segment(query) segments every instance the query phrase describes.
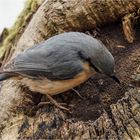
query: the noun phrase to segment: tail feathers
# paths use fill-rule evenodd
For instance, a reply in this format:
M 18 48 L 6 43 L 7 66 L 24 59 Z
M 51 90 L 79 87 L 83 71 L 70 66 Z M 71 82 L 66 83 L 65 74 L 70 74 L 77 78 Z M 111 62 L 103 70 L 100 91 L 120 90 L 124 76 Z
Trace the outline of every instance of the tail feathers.
M 14 76 L 7 73 L 1 73 L 0 76 L 0 81 L 6 80 Z

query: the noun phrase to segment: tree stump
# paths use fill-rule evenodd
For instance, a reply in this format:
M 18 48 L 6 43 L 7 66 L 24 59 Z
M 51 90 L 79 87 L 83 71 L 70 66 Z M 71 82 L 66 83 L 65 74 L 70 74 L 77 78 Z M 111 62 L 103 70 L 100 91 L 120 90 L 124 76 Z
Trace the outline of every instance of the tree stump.
M 122 82 L 121 86 L 117 85 L 108 78 L 103 75 L 97 75 L 75 89 L 86 99 L 80 99 L 73 91 L 69 91 L 63 94 L 63 93 L 54 97 L 58 101 L 67 103 L 67 107 L 71 108 L 72 113 L 70 114 L 56 108 L 52 105 L 43 106 L 39 108 L 37 106 L 40 102 L 44 100 L 44 96 L 38 93 L 34 93 L 30 91 L 25 87 L 20 84 L 20 81 L 8 80 L 2 83 L 0 97 L 0 123 L 1 139 L 78 139 L 103 139 L 107 140 L 136 139 L 140 139 L 140 87 L 140 66 L 139 29 L 136 27 L 136 38 L 133 44 L 128 43 L 124 38 L 122 28 L 120 27 L 121 19 L 128 14 L 137 12 L 139 5 L 139 0 L 133 0 L 126 1 L 120 0 L 104 0 L 99 2 L 96 0 L 77 0 L 73 1 L 59 0 L 47 0 L 42 2 L 39 8 L 37 8 L 35 13 L 27 24 L 25 29 L 19 39 L 16 40 L 16 46 L 12 55 L 11 59 L 24 50 L 56 34 L 67 31 L 78 31 L 85 32 L 103 41 L 114 56 L 116 61 L 116 70 Z

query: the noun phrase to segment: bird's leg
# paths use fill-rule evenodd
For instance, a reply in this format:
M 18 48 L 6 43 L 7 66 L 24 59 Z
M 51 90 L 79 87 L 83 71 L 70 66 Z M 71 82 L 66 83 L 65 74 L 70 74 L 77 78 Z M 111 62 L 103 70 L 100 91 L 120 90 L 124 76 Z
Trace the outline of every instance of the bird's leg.
M 62 106 L 57 102 L 48 94 L 46 94 L 49 100 L 57 107 L 63 110 L 69 111 L 70 110 Z
M 71 111 L 67 108 L 61 105 L 63 104 L 64 105 L 66 103 L 59 103 L 55 100 L 48 94 L 46 94 L 47 98 L 51 101 L 49 102 L 41 102 L 37 105 L 40 106 L 52 103 L 53 104 L 57 107 L 68 112 L 69 112 Z
M 84 99 L 84 97 L 82 97 L 78 91 L 73 88 L 71 89 L 82 99 Z

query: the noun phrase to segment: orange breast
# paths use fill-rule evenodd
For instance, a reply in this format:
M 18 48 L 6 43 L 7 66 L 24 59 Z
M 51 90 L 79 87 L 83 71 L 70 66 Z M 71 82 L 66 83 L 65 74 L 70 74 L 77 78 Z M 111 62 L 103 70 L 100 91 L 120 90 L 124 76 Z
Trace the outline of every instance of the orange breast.
M 90 68 L 88 63 L 84 63 L 83 68 L 84 66 L 84 71 L 83 71 L 77 75 L 72 79 L 66 80 L 53 81 L 49 80 L 46 78 L 45 78 L 42 80 L 34 80 L 26 78 L 25 78 L 22 80 L 25 85 L 28 86 L 31 91 L 39 92 L 43 94 L 48 94 L 52 96 L 63 92 L 73 88 L 79 85 L 84 82 L 92 76 L 92 75 L 96 72 L 90 69 L 92 68 Z

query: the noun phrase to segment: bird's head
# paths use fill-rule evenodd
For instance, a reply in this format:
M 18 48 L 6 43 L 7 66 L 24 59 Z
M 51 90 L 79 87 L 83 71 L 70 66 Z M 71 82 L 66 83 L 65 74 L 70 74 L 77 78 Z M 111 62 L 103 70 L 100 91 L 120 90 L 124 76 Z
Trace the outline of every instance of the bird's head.
M 111 58 L 110 56 L 105 59 L 102 59 L 102 61 L 99 60 L 99 63 L 94 63 L 96 64 L 91 63 L 92 68 L 97 72 L 104 74 L 111 78 L 116 82 L 119 84 L 120 84 L 120 81 L 117 77 L 114 69 L 115 61 L 114 63 L 114 58 L 113 57 Z
M 112 55 L 104 45 L 100 42 L 100 43 L 97 48 L 93 48 L 93 53 L 91 54 L 90 61 L 91 67 L 93 67 L 95 71 L 98 71 L 96 72 L 102 73 L 106 75 L 114 80 L 118 83 L 120 84 L 120 82 L 118 78 L 116 77 L 115 70 L 114 71 L 115 64 L 114 57 Z
M 91 67 L 97 72 L 102 73 L 113 79 L 113 80 L 119 84 L 120 84 L 120 81 L 116 75 L 114 68 L 114 63 L 115 65 L 114 60 L 109 64 L 108 64 L 110 60 L 106 60 L 104 59 L 101 63 L 103 64 L 101 65 L 98 63 L 95 64 L 91 63 Z M 109 58 L 110 57 L 106 58 L 109 59 Z

